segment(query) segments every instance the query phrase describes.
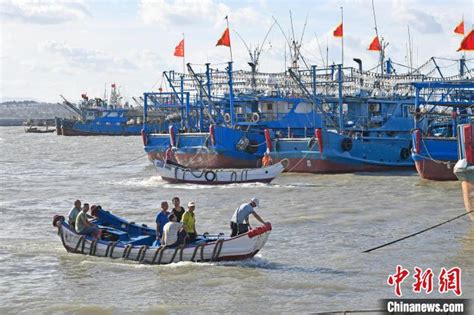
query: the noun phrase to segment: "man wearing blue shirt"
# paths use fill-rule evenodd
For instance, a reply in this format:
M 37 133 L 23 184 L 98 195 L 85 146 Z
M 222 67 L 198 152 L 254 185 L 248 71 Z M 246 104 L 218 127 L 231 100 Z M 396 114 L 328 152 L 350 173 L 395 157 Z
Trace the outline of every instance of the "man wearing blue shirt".
M 162 237 L 164 225 L 169 222 L 168 218 L 169 212 L 167 211 L 169 206 L 167 202 L 162 200 L 161 205 L 161 211 L 157 214 L 156 221 L 156 239 L 160 241 Z
M 254 208 L 259 206 L 259 200 L 256 198 L 252 198 L 249 203 L 245 203 L 239 206 L 235 211 L 233 216 L 231 220 L 230 226 L 232 231 L 231 236 L 232 237 L 248 232 L 250 228 L 249 219 L 249 215 L 252 214 L 257 220 L 263 224 L 265 224 L 264 220 L 255 212 Z

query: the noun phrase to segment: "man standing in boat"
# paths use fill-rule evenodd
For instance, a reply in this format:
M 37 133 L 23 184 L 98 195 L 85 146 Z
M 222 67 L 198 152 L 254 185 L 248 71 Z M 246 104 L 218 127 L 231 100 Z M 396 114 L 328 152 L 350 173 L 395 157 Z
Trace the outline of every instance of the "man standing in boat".
M 161 211 L 157 214 L 156 221 L 156 240 L 161 241 L 163 233 L 163 229 L 166 223 L 168 223 L 168 218 L 169 212 L 167 211 L 169 207 L 167 202 L 162 200 L 161 205 Z
M 258 207 L 260 201 L 256 198 L 252 198 L 249 203 L 245 203 L 239 206 L 235 211 L 231 220 L 230 225 L 232 231 L 231 236 L 232 237 L 248 232 L 250 228 L 249 219 L 249 215 L 252 214 L 257 220 L 263 224 L 266 222 L 255 212 L 254 208 Z
M 172 201 L 174 208 L 173 206 L 172 212 L 176 217 L 176 221 L 179 222 L 181 222 L 183 214 L 185 213 L 185 209 L 181 206 L 180 205 L 180 201 L 179 197 L 173 197 Z
M 183 214 L 182 221 L 184 229 L 187 235 L 187 238 L 186 243 L 192 243 L 196 241 L 197 235 L 196 229 L 195 226 L 195 216 L 194 212 L 195 208 L 195 203 L 193 202 L 189 202 L 188 205 L 188 210 Z

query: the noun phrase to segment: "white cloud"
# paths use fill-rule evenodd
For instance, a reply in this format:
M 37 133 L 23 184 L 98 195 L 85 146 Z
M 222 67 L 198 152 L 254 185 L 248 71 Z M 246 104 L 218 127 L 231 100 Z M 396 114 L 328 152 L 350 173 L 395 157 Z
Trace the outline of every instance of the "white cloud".
M 5 0 L 0 3 L 0 15 L 3 19 L 11 21 L 17 21 L 34 24 L 58 24 L 80 19 L 84 18 L 91 15 L 85 4 L 79 0 L 61 0 L 57 1 L 47 0 Z
M 199 1 L 189 0 L 142 0 L 139 6 L 141 17 L 146 24 L 157 24 L 162 27 L 166 28 L 171 25 L 190 25 L 205 22 L 216 24 L 228 14 L 230 10 L 228 6 L 222 3 L 218 3 L 211 0 L 203 0 Z
M 126 58 L 109 55 L 101 51 L 83 48 L 71 47 L 65 42 L 47 41 L 39 44 L 39 49 L 40 51 L 60 56 L 69 66 L 89 70 L 112 70 L 125 72 L 136 69 L 138 65 Z
M 413 7 L 409 7 L 400 1 L 394 3 L 394 8 L 393 13 L 394 17 L 397 21 L 409 24 L 417 30 L 422 33 L 441 33 L 443 30 L 441 24 L 437 20 L 435 16 L 431 14 L 427 11 L 422 11 L 417 9 Z
M 257 26 L 261 23 L 268 23 L 271 17 L 262 15 L 261 11 L 254 6 L 246 6 L 231 10 L 229 6 L 223 3 L 212 0 L 141 0 L 139 7 L 139 13 L 143 21 L 147 24 L 156 24 L 166 29 L 172 26 L 185 26 L 201 24 L 204 25 L 211 25 L 215 27 L 221 27 L 225 25 L 225 17 L 228 16 L 232 25 L 241 26 L 245 26 L 252 25 L 253 27 Z

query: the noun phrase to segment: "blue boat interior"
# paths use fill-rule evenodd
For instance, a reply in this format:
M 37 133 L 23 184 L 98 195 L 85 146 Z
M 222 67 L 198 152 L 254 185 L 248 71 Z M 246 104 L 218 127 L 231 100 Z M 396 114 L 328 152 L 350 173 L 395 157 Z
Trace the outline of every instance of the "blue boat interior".
M 93 218 L 91 222 L 97 225 L 102 231 L 102 241 L 115 241 L 123 245 L 128 245 L 139 246 L 146 245 L 150 247 L 162 245 L 156 239 L 156 230 L 144 224 L 137 224 L 134 222 L 127 221 L 105 210 L 98 210 Z M 222 235 L 212 235 L 204 234 L 206 235 L 198 235 L 196 242 L 187 245 L 190 246 L 194 246 L 203 243 L 217 240 L 219 236 L 222 238 Z

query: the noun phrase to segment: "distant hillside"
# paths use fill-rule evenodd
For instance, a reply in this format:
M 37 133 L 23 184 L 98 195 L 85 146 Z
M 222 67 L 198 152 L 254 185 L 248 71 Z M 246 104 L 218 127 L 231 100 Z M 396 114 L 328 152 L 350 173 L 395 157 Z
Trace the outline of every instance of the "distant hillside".
M 9 101 L 0 103 L 0 125 L 20 125 L 29 119 L 36 120 L 48 120 L 56 118 L 54 117 L 68 118 L 72 118 L 75 114 L 60 104 L 31 101 Z

